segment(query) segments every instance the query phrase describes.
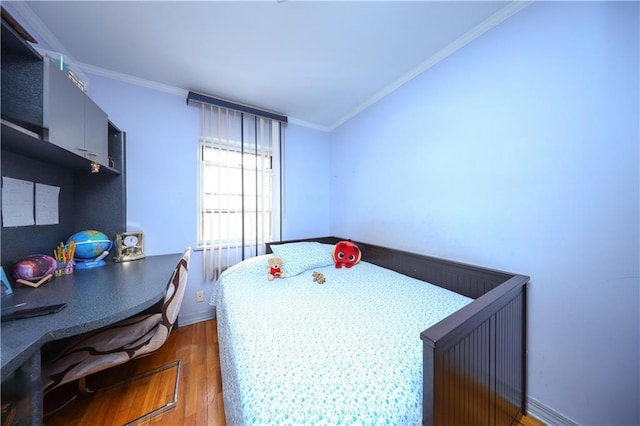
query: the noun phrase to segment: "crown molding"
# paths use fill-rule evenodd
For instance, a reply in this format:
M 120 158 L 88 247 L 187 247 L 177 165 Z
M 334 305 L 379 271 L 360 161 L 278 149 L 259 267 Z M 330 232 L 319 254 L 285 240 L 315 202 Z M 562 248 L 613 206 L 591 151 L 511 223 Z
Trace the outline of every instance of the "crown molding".
M 452 43 L 445 47 L 405 75 L 380 91 L 337 121 L 329 126 L 324 126 L 289 117 L 289 122 L 298 125 L 326 132 L 330 132 L 372 105 L 446 58 L 532 3 L 534 0 L 515 0 L 469 31 Z M 76 67 L 74 71 L 88 86 L 90 82 L 84 73 L 96 75 L 158 91 L 186 97 L 188 90 L 148 80 L 109 70 L 88 64 L 76 62 L 64 47 L 35 14 L 27 4 L 29 2 L 12 2 L 13 7 L 51 48 L 67 57 L 67 61 Z
M 408 82 L 468 44 L 521 10 L 533 2 L 533 0 L 521 1 L 516 0 L 511 2 L 506 6 L 466 33 L 442 49 L 405 75 L 386 87 L 330 126 L 329 131 L 333 130 Z
M 149 80 L 110 70 L 84 63 L 77 63 L 81 70 L 89 74 L 95 75 L 134 85 L 170 94 L 186 97 L 188 93 L 188 90 L 165 84 Z
M 64 56 L 65 60 L 69 65 L 78 78 L 88 85 L 88 81 L 87 77 L 78 66 L 78 64 L 63 45 L 53 34 L 39 18 L 28 5 L 28 1 L 22 1 L 20 2 L 12 2 L 11 6 L 34 31 L 51 50 Z
M 84 63 L 77 63 L 81 70 L 89 74 L 95 75 L 122 82 L 178 96 L 187 97 L 189 91 L 184 89 L 132 76 L 127 74 L 121 73 Z M 325 132 L 329 132 L 329 128 L 292 117 L 288 117 L 288 123 Z
M 331 130 L 328 127 L 319 125 L 302 120 L 291 117 L 288 117 L 288 122 L 292 124 L 295 124 L 300 126 L 317 130 L 327 133 Z

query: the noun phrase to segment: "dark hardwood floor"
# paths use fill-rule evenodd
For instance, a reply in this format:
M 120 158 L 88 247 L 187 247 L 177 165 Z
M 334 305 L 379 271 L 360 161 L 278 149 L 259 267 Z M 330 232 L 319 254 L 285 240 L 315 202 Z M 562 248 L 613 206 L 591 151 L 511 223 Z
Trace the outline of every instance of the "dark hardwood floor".
M 178 359 L 182 359 L 182 367 L 177 407 L 137 424 L 146 425 L 196 425 L 226 425 L 222 397 L 222 391 L 216 321 L 210 320 L 174 329 L 167 342 L 160 350 L 152 355 L 94 375 L 86 380 L 89 387 L 103 387 L 155 368 Z M 84 397 L 72 402 L 61 410 L 45 417 L 45 426 L 91 425 L 95 426 L 122 425 L 129 421 L 170 401 L 173 393 L 175 369 L 169 369 L 148 378 L 140 379 L 114 389 L 100 392 L 92 397 Z M 65 400 L 74 393 L 73 387 L 69 385 L 53 392 L 45 398 L 45 411 Z M 529 416 L 525 416 L 518 426 L 540 426 L 544 424 Z
M 225 425 L 225 419 L 223 406 L 216 323 L 212 320 L 174 329 L 163 347 L 154 354 L 96 374 L 87 379 L 87 385 L 91 388 L 100 388 L 134 376 L 178 359 L 182 361 L 178 403 L 176 407 L 138 424 L 145 425 Z M 173 396 L 174 379 L 176 370 L 172 368 L 147 378 L 137 380 L 110 390 L 99 392 L 94 397 L 84 397 L 72 402 L 63 409 L 45 417 L 45 426 L 94 425 L 121 425 L 170 401 Z M 45 412 L 68 398 L 75 391 L 71 385 L 51 393 L 45 400 Z

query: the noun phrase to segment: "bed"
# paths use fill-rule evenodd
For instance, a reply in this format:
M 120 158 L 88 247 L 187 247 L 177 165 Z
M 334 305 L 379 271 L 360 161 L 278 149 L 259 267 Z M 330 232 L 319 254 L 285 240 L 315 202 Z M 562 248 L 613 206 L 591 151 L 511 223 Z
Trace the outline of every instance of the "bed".
M 267 243 L 266 254 L 251 258 L 229 268 L 219 278 L 210 301 L 216 308 L 225 412 L 228 424 L 328 424 L 348 424 L 507 425 L 516 423 L 526 411 L 526 289 L 528 277 L 358 242 L 362 257 L 359 263 L 350 268 L 335 268 L 331 255 L 333 245 L 343 238 L 325 237 Z M 285 277 L 267 281 L 267 259 L 276 256 L 282 258 Z M 327 282 L 320 284 L 314 280 L 313 272 L 321 272 Z

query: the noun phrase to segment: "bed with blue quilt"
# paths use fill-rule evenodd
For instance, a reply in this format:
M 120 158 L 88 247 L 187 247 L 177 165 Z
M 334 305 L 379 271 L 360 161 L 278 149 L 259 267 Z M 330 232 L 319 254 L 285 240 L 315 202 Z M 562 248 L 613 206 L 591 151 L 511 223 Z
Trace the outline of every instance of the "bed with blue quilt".
M 227 269 L 217 281 L 210 303 L 216 306 L 225 416 L 229 425 L 313 425 L 513 424 L 525 412 L 526 342 L 524 335 L 526 277 L 442 260 L 358 242 L 362 260 L 350 268 L 336 268 L 332 252 L 340 237 L 267 243 L 267 254 L 250 258 Z M 281 257 L 284 277 L 268 280 L 268 258 Z M 494 297 L 484 297 L 500 287 L 512 289 Z M 322 273 L 324 282 L 315 279 L 314 273 Z M 473 274 L 475 282 L 464 279 Z

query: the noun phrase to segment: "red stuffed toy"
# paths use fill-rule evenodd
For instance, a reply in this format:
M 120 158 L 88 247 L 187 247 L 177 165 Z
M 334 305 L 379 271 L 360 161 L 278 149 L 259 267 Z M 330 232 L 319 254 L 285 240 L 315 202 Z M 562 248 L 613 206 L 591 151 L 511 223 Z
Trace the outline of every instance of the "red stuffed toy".
M 268 259 L 269 269 L 268 280 L 271 281 L 275 278 L 284 278 L 284 273 L 282 269 L 282 258 L 273 257 Z
M 334 246 L 333 255 L 335 266 L 338 269 L 342 267 L 350 268 L 359 262 L 361 258 L 361 252 L 358 246 L 350 241 L 340 241 Z

